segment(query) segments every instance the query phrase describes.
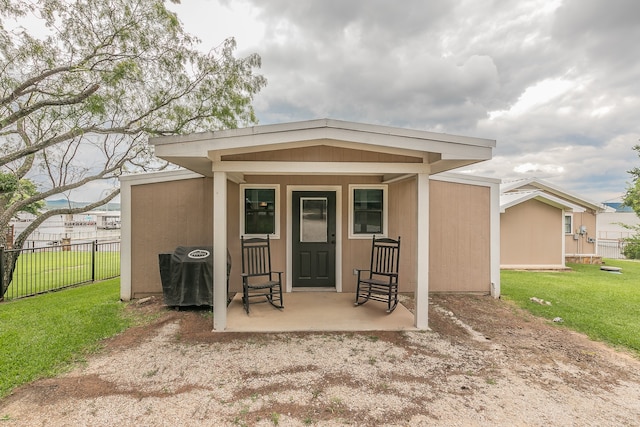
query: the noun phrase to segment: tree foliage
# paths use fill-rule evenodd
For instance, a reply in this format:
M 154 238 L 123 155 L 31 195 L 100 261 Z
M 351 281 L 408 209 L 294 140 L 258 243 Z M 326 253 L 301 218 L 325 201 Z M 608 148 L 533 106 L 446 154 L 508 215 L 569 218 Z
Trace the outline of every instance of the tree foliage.
M 631 207 L 640 218 L 640 167 L 635 167 L 628 172 L 632 177 L 632 181 L 629 185 L 626 191 L 623 201 L 624 205 Z M 633 148 L 638 154 L 640 158 L 640 145 L 635 145 Z
M 21 211 L 36 211 L 47 197 L 68 193 L 98 181 L 114 182 L 122 172 L 161 166 L 154 159 L 147 142 L 149 136 L 171 135 L 253 124 L 256 120 L 251 104 L 253 97 L 265 84 L 265 79 L 254 72 L 260 65 L 260 57 L 255 54 L 240 59 L 234 56 L 235 42 L 230 38 L 206 54 L 199 50 L 200 41 L 186 32 L 178 18 L 162 0 L 5 0 L 0 2 L 0 229 L 4 230 L 11 218 Z M 83 209 L 65 209 L 43 212 L 16 240 L 15 246 L 20 248 L 28 235 L 45 219 L 57 214 L 82 212 L 103 205 L 119 193 L 115 190 Z
M 632 175 L 632 181 L 627 188 L 625 195 L 623 199 L 623 204 L 632 208 L 636 214 L 640 217 L 640 167 L 636 167 L 627 172 Z M 627 258 L 632 259 L 640 259 L 640 226 L 630 226 L 626 227 L 633 230 L 636 233 L 631 237 L 624 239 L 626 244 L 622 254 Z M 640 158 L 640 145 L 636 145 L 632 148 L 637 152 Z
M 640 227 L 635 227 L 636 234 L 631 237 L 624 239 L 625 243 L 622 253 L 627 259 L 640 259 Z

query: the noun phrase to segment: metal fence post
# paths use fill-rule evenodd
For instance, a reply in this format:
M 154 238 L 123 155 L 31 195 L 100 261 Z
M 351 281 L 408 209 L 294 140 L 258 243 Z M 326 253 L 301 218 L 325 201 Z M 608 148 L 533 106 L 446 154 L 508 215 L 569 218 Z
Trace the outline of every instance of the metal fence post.
M 91 264 L 92 268 L 91 273 L 91 282 L 95 282 L 96 264 L 96 253 L 98 241 L 96 239 L 92 244 L 92 251 Z
M 4 287 L 5 281 L 4 275 L 5 271 L 5 249 L 3 245 L 0 245 L 0 301 L 4 301 L 5 285 Z

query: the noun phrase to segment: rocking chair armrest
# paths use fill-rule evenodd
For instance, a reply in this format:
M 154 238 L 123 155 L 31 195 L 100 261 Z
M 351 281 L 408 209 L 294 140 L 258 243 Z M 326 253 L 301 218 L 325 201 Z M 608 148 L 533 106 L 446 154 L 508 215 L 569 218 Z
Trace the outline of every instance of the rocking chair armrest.
M 353 270 L 357 271 L 357 280 L 360 281 L 360 278 L 362 273 L 371 272 L 371 270 L 369 269 L 355 269 Z

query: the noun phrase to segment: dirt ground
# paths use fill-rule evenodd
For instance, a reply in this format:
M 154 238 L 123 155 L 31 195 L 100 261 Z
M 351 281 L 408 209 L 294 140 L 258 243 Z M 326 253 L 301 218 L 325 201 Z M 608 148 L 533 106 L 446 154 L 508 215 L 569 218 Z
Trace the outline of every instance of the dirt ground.
M 158 301 L 145 305 L 131 305 L 129 309 L 160 316 L 150 325 L 134 328 L 106 342 L 104 349 L 68 373 L 53 379 L 40 380 L 18 389 L 0 403 L 1 426 L 162 426 L 191 425 L 333 426 L 342 425 L 374 426 L 562 425 L 567 426 L 640 425 L 640 360 L 544 320 L 538 319 L 504 301 L 484 296 L 456 295 L 433 295 L 429 315 L 431 332 L 301 333 L 259 334 L 211 333 L 211 315 L 203 312 L 168 310 Z M 403 302 L 411 309 L 410 299 Z

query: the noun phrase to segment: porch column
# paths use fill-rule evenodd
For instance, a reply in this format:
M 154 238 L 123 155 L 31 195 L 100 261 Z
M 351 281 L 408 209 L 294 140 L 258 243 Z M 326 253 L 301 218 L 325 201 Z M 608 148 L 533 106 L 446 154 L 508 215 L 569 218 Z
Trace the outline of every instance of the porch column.
M 419 329 L 428 329 L 428 305 L 429 301 L 428 297 L 429 287 L 429 185 L 429 174 L 420 172 L 417 176 L 417 213 L 417 280 L 415 292 L 415 327 Z
M 132 209 L 131 204 L 132 200 L 131 193 L 131 181 L 124 181 L 121 176 L 120 180 L 121 192 L 121 251 L 120 255 L 121 263 L 121 275 L 120 298 L 124 301 L 130 301 L 132 297 L 132 231 L 131 227 L 132 213 Z
M 214 331 L 225 331 L 227 320 L 227 208 L 227 176 L 226 172 L 214 172 L 213 177 L 213 267 L 213 327 Z
M 490 196 L 491 200 L 490 215 L 490 236 L 491 290 L 492 297 L 499 298 L 501 293 L 500 270 L 500 187 L 500 183 L 492 183 L 490 187 Z

